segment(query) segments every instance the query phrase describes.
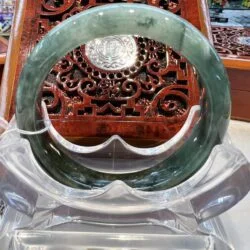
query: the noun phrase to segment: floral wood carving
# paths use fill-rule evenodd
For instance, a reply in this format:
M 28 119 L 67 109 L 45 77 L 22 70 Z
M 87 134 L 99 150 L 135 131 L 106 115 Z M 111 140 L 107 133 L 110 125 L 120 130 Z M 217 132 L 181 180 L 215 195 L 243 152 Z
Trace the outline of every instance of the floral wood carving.
M 213 26 L 212 29 L 213 37 L 214 41 L 214 45 L 216 49 L 221 56 L 228 57 L 236 57 L 245 58 L 245 57 L 249 58 L 250 56 L 250 28 L 241 28 L 231 27 Z

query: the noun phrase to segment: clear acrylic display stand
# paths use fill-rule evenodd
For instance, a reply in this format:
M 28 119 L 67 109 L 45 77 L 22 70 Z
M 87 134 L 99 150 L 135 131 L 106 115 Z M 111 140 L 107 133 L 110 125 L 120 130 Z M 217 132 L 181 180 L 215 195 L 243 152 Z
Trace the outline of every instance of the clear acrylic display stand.
M 121 181 L 117 180 L 103 188 L 91 190 L 78 190 L 63 185 L 55 181 L 43 171 L 34 158 L 28 141 L 20 136 L 20 132 L 15 127 L 15 119 L 7 126 L 3 120 L 2 130 L 7 129 L 1 136 L 0 143 L 0 197 L 5 204 L 3 209 L 0 227 L 0 243 L 1 249 L 26 250 L 39 250 L 43 249 L 56 250 L 72 249 L 76 250 L 91 249 L 99 250 L 104 249 L 180 249 L 194 250 L 209 249 L 233 249 L 220 221 L 216 216 L 229 209 L 246 195 L 250 188 L 250 165 L 244 156 L 227 140 L 213 149 L 209 158 L 202 168 L 190 178 L 181 184 L 168 190 L 147 192 L 133 189 Z M 184 126 L 188 124 L 195 117 L 191 115 Z

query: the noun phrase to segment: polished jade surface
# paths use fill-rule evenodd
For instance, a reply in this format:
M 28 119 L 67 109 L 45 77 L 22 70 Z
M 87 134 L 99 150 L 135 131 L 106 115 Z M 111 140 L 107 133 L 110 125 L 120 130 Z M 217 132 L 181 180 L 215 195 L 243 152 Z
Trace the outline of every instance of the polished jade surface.
M 108 174 L 89 169 L 73 158 L 51 139 L 48 132 L 41 134 L 24 136 L 29 140 L 36 159 L 45 171 L 55 179 L 64 184 L 73 187 L 87 189 L 102 187 L 115 180 L 122 180 L 132 187 L 150 191 L 166 189 L 181 183 L 201 168 L 215 145 L 221 142 L 226 132 L 230 115 L 231 102 L 228 78 L 223 65 L 214 49 L 198 30 L 179 17 L 169 12 L 142 4 L 112 4 L 87 10 L 68 19 L 50 31 L 36 47 L 28 59 L 21 75 L 16 98 L 16 116 L 18 128 L 29 131 L 38 131 L 44 127 L 41 114 L 41 90 L 42 84 L 51 69 L 59 59 L 78 46 L 94 39 L 112 35 L 134 35 L 145 36 L 168 45 L 188 59 L 190 63 L 194 65 L 199 75 L 201 84 L 206 89 L 206 101 L 202 107 L 202 114 L 199 123 L 195 126 L 191 135 L 175 153 L 155 167 L 135 173 L 123 174 Z

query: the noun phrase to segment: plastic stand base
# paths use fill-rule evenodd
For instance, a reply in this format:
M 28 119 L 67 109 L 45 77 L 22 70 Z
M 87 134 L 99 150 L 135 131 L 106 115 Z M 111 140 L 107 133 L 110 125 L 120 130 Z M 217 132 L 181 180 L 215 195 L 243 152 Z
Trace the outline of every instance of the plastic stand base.
M 175 249 L 180 250 L 217 249 L 222 250 L 232 249 L 222 224 L 216 216 L 224 212 L 240 201 L 250 191 L 250 168 L 249 163 L 241 153 L 228 142 L 222 144 L 215 147 L 205 165 L 193 176 L 181 184 L 168 190 L 147 192 L 134 189 L 118 180 L 103 188 L 88 191 L 73 189 L 56 182 L 43 171 L 33 157 L 29 144 L 12 126 L 0 137 L 0 197 L 5 203 L 0 224 L 0 245 L 2 250 L 62 250 L 66 249 L 79 250 L 124 249 L 128 250 L 145 249 Z
M 42 221 L 38 221 L 28 224 L 29 219 L 19 213 L 14 212 L 12 208 L 7 208 L 5 218 L 15 214 L 14 218 L 15 226 L 22 226 L 16 224 L 26 222 L 26 227 L 32 225 L 33 229 L 21 229 L 11 230 L 6 234 L 1 236 L 1 246 L 7 250 L 74 250 L 128 250 L 151 249 L 159 250 L 163 249 L 172 250 L 229 250 L 233 249 L 224 231 L 223 225 L 218 218 L 214 218 L 200 224 L 198 228 L 193 232 L 182 231 L 175 221 L 167 219 L 163 211 L 157 213 L 159 220 L 153 219 L 147 216 L 138 223 L 114 223 L 103 223 L 83 220 L 84 216 L 70 216 L 71 212 L 69 209 L 67 219 L 62 211 L 48 212 L 50 219 L 46 220 L 41 214 L 36 216 Z M 6 223 L 2 231 L 6 233 L 11 223 L 9 217 L 9 223 Z
M 138 250 L 142 249 L 168 250 L 174 249 L 179 250 L 215 250 L 230 249 L 213 236 L 193 235 L 178 235 L 174 236 L 163 234 L 145 234 L 115 233 L 101 233 L 69 232 L 40 231 L 36 232 L 30 231 L 17 231 L 13 239 L 12 248 L 14 250 L 39 250 L 43 249 L 56 250 L 98 250 Z

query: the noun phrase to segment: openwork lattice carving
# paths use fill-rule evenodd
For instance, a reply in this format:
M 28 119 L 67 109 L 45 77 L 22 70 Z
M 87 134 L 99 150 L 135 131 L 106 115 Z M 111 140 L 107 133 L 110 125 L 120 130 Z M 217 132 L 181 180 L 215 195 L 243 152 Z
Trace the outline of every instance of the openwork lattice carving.
M 65 119 L 69 118 L 77 120 L 82 119 L 91 119 L 96 122 L 102 127 L 90 133 L 86 131 L 85 137 L 90 134 L 94 136 L 97 130 L 99 135 L 109 135 L 109 129 L 107 129 L 113 121 L 113 128 L 111 133 L 117 133 L 131 138 L 130 130 L 127 131 L 128 121 L 132 122 L 131 126 L 136 125 L 139 130 L 144 131 L 145 124 L 149 123 L 152 130 L 140 135 L 146 138 L 168 138 L 178 131 L 186 119 L 191 106 L 199 103 L 199 93 L 198 84 L 193 69 L 184 58 L 180 56 L 171 49 L 160 43 L 143 37 L 134 37 L 137 47 L 138 52 L 135 63 L 130 67 L 118 71 L 106 70 L 98 68 L 89 62 L 89 58 L 85 54 L 85 45 L 77 48 L 62 59 L 52 70 L 45 83 L 44 90 L 44 99 L 46 102 L 51 119 Z M 115 130 L 115 124 L 119 121 L 119 125 Z M 138 137 L 138 132 L 131 137 Z M 169 126 L 174 128 L 170 133 Z
M 169 48 L 162 44 L 143 37 L 131 37 L 133 42 L 127 43 L 131 48 L 131 63 L 127 64 L 117 60 L 103 67 L 95 59 L 95 55 L 90 55 L 85 44 L 70 53 L 54 66 L 44 83 L 43 92 L 43 97 L 47 105 L 48 111 L 55 127 L 63 136 L 78 137 L 108 137 L 116 133 L 127 138 L 138 138 L 158 140 L 165 140 L 170 138 L 178 132 L 186 120 L 191 106 L 200 103 L 200 93 L 194 69 L 188 63 L 185 59 Z M 130 0 L 126 1 L 118 0 L 40 0 L 36 5 L 36 13 L 32 23 L 27 23 L 27 27 L 35 28 L 36 32 L 26 32 L 23 41 L 23 47 L 31 48 L 51 29 L 64 20 L 84 10 L 100 5 L 116 2 L 132 2 L 148 4 L 170 11 L 178 15 L 185 16 L 184 0 Z M 121 53 L 114 50 L 120 46 L 112 46 L 112 54 Z M 133 45 L 137 51 L 133 54 Z
M 214 45 L 219 54 L 226 57 L 250 57 L 250 28 L 241 28 L 231 27 L 214 26 L 212 29 L 213 37 L 214 41 Z
M 147 4 L 158 7 L 163 9 L 168 10 L 178 15 L 180 15 L 184 12 L 183 7 L 183 0 L 124 0 L 41 0 L 41 5 L 40 16 L 38 25 L 38 40 L 46 33 L 60 22 L 80 12 L 92 7 L 99 6 L 104 4 L 117 3 L 121 2 L 122 3 L 128 2 L 133 3 L 140 3 Z

